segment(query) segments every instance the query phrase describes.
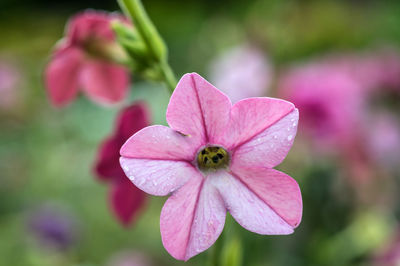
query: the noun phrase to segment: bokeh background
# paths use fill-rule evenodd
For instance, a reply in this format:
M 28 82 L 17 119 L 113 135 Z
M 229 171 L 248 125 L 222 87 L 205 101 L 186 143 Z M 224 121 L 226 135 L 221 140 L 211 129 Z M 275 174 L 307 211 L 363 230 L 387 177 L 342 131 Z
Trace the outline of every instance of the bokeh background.
M 198 72 L 227 92 L 234 100 L 249 96 L 271 96 L 291 100 L 300 108 L 299 132 L 289 156 L 279 168 L 296 179 L 302 190 L 304 205 L 303 221 L 292 236 L 260 236 L 244 230 L 228 217 L 223 238 L 216 243 L 222 247 L 221 256 L 233 253 L 242 254 L 243 265 L 372 265 L 387 266 L 400 264 L 400 236 L 399 232 L 400 204 L 400 5 L 400 1 L 288 0 L 207 1 L 145 0 L 146 9 L 169 46 L 171 64 L 178 76 L 188 72 Z M 159 231 L 159 214 L 165 198 L 151 197 L 132 226 L 124 228 L 112 217 L 107 200 L 107 187 L 97 181 L 92 170 L 99 144 L 112 131 L 115 116 L 123 104 L 105 109 L 82 97 L 66 108 L 56 109 L 49 103 L 43 83 L 43 71 L 53 46 L 63 35 L 64 26 L 69 17 L 78 11 L 89 8 L 113 11 L 118 10 L 117 2 L 110 0 L 19 0 L 0 0 L 0 265 L 184 265 L 171 257 L 163 248 Z M 144 99 L 151 108 L 153 124 L 165 124 L 165 111 L 169 96 L 162 84 L 145 82 L 134 75 L 129 101 Z M 185 265 L 206 265 L 215 247 L 188 261 Z

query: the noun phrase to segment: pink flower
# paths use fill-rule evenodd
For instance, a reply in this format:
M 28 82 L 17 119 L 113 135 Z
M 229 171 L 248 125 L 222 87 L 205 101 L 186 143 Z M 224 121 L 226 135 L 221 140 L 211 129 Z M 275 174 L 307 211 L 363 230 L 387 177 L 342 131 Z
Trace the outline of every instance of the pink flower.
M 183 76 L 171 97 L 166 116 L 167 121 L 171 128 L 157 125 L 144 128 L 131 137 L 121 148 L 121 164 L 126 174 L 137 187 L 150 194 L 161 196 L 172 194 L 166 202 L 161 212 L 160 225 L 162 240 L 165 248 L 175 259 L 186 260 L 207 249 L 215 242 L 223 229 L 226 210 L 246 229 L 259 234 L 290 234 L 299 225 L 302 214 L 302 201 L 299 187 L 295 180 L 283 173 L 272 168 L 282 162 L 292 145 L 297 129 L 298 111 L 293 104 L 282 100 L 270 98 L 250 98 L 242 100 L 232 106 L 229 98 L 197 74 L 193 73 Z
M 319 148 L 337 148 L 337 145 L 348 144 L 357 134 L 357 127 L 363 115 L 363 107 L 366 96 L 359 83 L 347 71 L 343 71 L 343 68 L 334 65 L 317 62 L 291 69 L 283 74 L 278 84 L 278 87 L 280 96 L 293 102 L 299 109 L 301 114 L 302 124 L 304 130 Z
M 104 12 L 92 11 L 86 11 L 73 17 L 68 24 L 66 31 L 66 36 L 57 47 L 45 71 L 45 82 L 51 102 L 58 107 L 64 106 L 75 99 L 80 89 L 92 100 L 105 105 L 115 103 L 122 100 L 126 95 L 130 80 L 129 73 L 126 68 L 112 62 L 111 53 L 116 54 L 120 48 L 116 44 L 114 35 L 109 23 L 114 19 L 123 19 L 115 14 L 108 14 Z
M 210 78 L 213 83 L 225 93 L 229 96 L 233 103 L 245 98 L 263 96 L 271 83 L 273 69 L 269 61 L 263 53 L 263 52 L 254 47 L 248 46 L 242 46 L 229 50 L 211 64 L 210 71 Z
M 122 170 L 119 163 L 119 151 L 124 142 L 133 134 L 145 127 L 149 125 L 148 113 L 144 103 L 137 103 L 122 110 L 117 119 L 116 129 L 112 136 L 106 139 L 101 146 L 99 152 L 97 161 L 95 167 L 95 172 L 101 180 L 106 181 L 111 184 L 109 199 L 112 209 L 116 216 L 123 225 L 127 226 L 131 224 L 145 202 L 145 194 L 131 183 Z

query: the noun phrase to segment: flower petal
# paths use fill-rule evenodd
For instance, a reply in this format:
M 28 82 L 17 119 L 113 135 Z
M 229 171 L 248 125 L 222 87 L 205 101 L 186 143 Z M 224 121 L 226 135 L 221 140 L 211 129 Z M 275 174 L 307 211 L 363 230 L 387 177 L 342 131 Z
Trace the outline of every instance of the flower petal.
M 296 134 L 299 115 L 298 109 L 295 109 L 274 124 L 245 142 L 234 151 L 232 158 L 232 167 L 236 168 L 243 167 L 263 167 L 272 168 L 281 163 L 286 156 L 292 145 Z
M 226 148 L 231 149 L 245 142 L 266 129 L 278 121 L 292 111 L 295 108 L 293 104 L 283 100 L 263 97 L 264 98 L 250 98 L 239 101 L 232 107 L 230 125 L 223 140 L 219 141 L 224 144 Z
M 50 62 L 45 71 L 45 80 L 48 93 L 51 101 L 55 106 L 60 107 L 64 106 L 71 102 L 76 96 L 78 92 L 78 77 L 82 60 L 83 58 L 83 53 L 77 48 L 70 47 L 61 50 L 63 51 L 56 52 L 56 53 Z
M 96 162 L 94 171 L 95 171 L 97 176 L 101 179 L 110 179 L 121 176 L 124 177 L 124 173 L 119 163 L 119 151 L 122 145 L 121 140 L 115 137 L 112 137 L 105 140 L 100 147 L 98 154 L 97 162 Z
M 242 177 L 234 176 L 236 175 L 225 171 L 220 171 L 210 176 L 212 183 L 216 186 L 222 197 L 226 205 L 228 210 L 237 222 L 245 228 L 250 231 L 260 234 L 274 235 L 281 234 L 289 234 L 293 233 L 293 226 L 290 224 L 282 217 L 260 196 L 254 191 L 252 187 L 248 186 L 242 180 L 241 182 Z M 275 188 L 279 193 L 279 188 Z
M 217 89 L 196 73 L 192 73 L 183 75 L 170 99 L 167 111 L 166 118 L 171 128 L 187 135 L 194 136 L 201 146 L 206 143 L 215 143 L 225 131 L 228 123 L 231 103 L 228 97 Z
M 274 169 L 256 168 L 239 169 L 232 169 L 236 177 L 250 190 L 262 200 L 287 223 L 294 228 L 298 226 L 302 217 L 302 203 L 301 192 L 299 186 L 295 180 L 286 174 Z
M 145 201 L 146 197 L 145 193 L 140 190 L 131 183 L 128 178 L 124 177 L 112 184 L 110 195 L 110 202 L 112 209 L 114 213 L 118 219 L 124 226 L 128 226 L 134 221 L 135 215 L 139 212 Z
M 115 134 L 121 138 L 124 142 L 127 140 L 135 133 L 149 125 L 150 125 L 150 112 L 145 102 L 140 101 L 133 104 L 123 109 L 118 116 L 115 130 L 116 130 Z
M 87 10 L 84 11 L 79 13 L 72 17 L 68 22 L 66 31 L 66 35 L 72 43 L 80 45 L 84 45 L 89 39 L 94 39 L 98 41 L 113 41 L 115 38 L 115 34 L 111 28 L 110 23 L 113 19 L 117 19 L 120 17 L 112 13 L 110 14 L 101 11 Z
M 121 101 L 127 94 L 130 81 L 130 77 L 127 69 L 119 65 L 108 62 L 97 60 L 90 60 L 84 66 L 80 78 L 83 89 L 89 97 L 94 101 L 104 105 L 115 103 Z
M 174 191 L 186 183 L 193 176 L 199 175 L 198 172 L 190 163 L 182 161 L 157 160 L 141 159 L 134 159 L 121 157 L 120 162 L 125 173 L 136 186 L 147 193 L 158 196 L 164 196 Z
M 181 260 L 187 260 L 210 247 L 216 240 L 222 231 L 225 220 L 226 210 L 218 192 L 208 180 L 198 175 L 194 178 L 191 178 L 189 182 L 169 198 L 162 209 L 160 221 L 160 226 L 162 239 L 165 249 L 175 258 Z
M 165 126 L 156 125 L 147 127 L 139 131 L 130 138 L 128 140 L 122 147 L 120 152 L 123 157 L 147 159 L 176 160 L 180 160 L 193 161 L 199 146 L 196 145 L 191 137 L 183 135 Z

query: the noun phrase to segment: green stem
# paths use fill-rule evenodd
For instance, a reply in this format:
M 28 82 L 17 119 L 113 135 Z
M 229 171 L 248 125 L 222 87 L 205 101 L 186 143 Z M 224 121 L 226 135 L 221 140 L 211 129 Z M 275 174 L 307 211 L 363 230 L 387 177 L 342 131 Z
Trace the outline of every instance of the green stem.
M 216 242 L 212 251 L 209 261 L 208 266 L 241 266 L 242 262 L 243 248 L 237 226 L 233 222 L 232 218 L 228 215 L 226 221 L 226 226 L 220 237 Z
M 128 13 L 132 20 L 138 32 L 149 49 L 151 53 L 154 58 L 160 60 L 166 53 L 166 48 L 164 43 L 162 39 L 147 14 L 140 0 L 119 0 L 120 6 Z
M 169 90 L 172 94 L 176 86 L 177 82 L 173 71 L 171 67 L 168 62 L 167 48 L 163 40 L 159 34 L 156 28 L 148 16 L 140 0 L 118 0 L 120 6 L 123 10 L 132 20 L 137 31 L 143 41 L 149 52 L 151 57 L 155 62 L 155 66 L 159 68 L 161 77 Z
M 162 62 L 160 63 L 160 67 L 164 80 L 164 82 L 166 85 L 171 94 L 172 94 L 177 84 L 177 83 L 174 72 L 168 63 L 169 62 Z
M 224 231 L 223 231 L 220 236 L 215 243 L 213 249 L 212 249 L 209 257 L 208 264 L 207 266 L 220 266 L 220 257 L 222 253 L 224 238 Z

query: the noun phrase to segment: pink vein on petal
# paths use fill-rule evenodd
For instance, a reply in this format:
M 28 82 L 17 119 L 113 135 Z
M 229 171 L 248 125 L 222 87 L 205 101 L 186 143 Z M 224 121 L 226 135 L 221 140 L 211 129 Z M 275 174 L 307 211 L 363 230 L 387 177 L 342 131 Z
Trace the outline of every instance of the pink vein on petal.
M 197 181 L 195 177 L 186 185 L 176 192 L 166 203 L 163 208 L 161 218 L 161 232 L 164 245 L 170 254 L 177 259 L 187 260 L 210 247 L 216 240 L 222 231 L 225 221 L 226 209 L 223 202 L 220 197 L 218 192 L 208 179 L 198 176 Z M 180 231 L 181 235 L 174 231 L 179 227 L 185 229 Z M 190 201 L 186 196 L 190 194 Z M 186 205 L 190 202 L 190 206 Z
M 209 140 L 209 139 L 208 135 L 205 121 L 204 116 L 204 112 L 199 96 L 198 89 L 196 85 L 196 83 L 194 79 L 194 74 L 191 74 L 190 76 L 192 83 L 193 88 L 195 92 L 198 105 L 200 110 L 202 122 L 203 128 L 203 132 L 205 139 L 206 144 Z
M 253 188 L 249 186 L 248 182 L 244 181 L 244 179 L 235 173 L 229 172 L 232 176 L 238 180 L 244 186 L 255 195 L 288 224 L 294 228 L 297 227 L 300 222 L 301 218 L 302 208 L 300 191 L 298 186 L 296 182 L 291 178 L 280 172 L 274 169 L 258 169 L 259 171 L 266 172 L 271 172 L 271 174 L 283 175 L 289 178 L 292 183 L 295 187 L 296 191 L 294 191 L 294 200 L 296 200 L 295 205 L 295 209 L 285 214 L 289 215 L 293 215 L 296 217 L 286 217 L 282 215 L 282 211 L 279 211 L 276 207 L 271 205 L 266 198 L 261 195 L 262 189 Z M 286 197 L 286 201 L 291 197 Z M 246 172 L 250 172 L 248 168 Z
M 230 124 L 228 134 L 222 142 L 225 142 L 227 147 L 236 149 L 263 131 L 270 127 L 289 114 L 295 108 L 293 104 L 283 100 L 272 98 L 247 98 L 236 103 L 231 110 Z M 270 110 L 274 110 L 275 113 L 271 112 Z M 249 130 L 253 128 L 257 130 Z M 277 108 L 279 112 L 275 111 Z

